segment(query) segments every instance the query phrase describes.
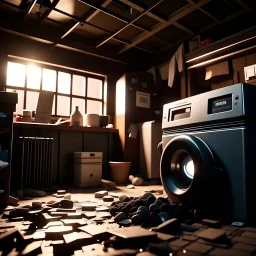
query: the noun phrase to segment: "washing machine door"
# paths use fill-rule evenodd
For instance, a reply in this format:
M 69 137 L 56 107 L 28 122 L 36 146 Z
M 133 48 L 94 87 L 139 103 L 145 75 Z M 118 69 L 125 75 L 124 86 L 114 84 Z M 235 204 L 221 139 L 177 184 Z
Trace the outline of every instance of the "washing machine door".
M 176 203 L 184 203 L 188 205 L 195 204 L 195 205 L 202 200 L 206 195 L 207 191 L 210 187 L 211 178 L 214 176 L 215 163 L 213 155 L 206 143 L 196 136 L 180 135 L 171 139 L 164 149 L 161 158 L 160 166 L 161 180 L 167 194 L 172 201 Z

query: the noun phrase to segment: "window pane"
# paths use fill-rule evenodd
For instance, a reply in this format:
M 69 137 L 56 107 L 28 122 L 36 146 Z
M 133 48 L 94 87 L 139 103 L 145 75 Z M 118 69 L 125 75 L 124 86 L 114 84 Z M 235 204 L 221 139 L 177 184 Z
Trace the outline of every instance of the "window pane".
M 57 96 L 57 115 L 64 116 L 69 116 L 70 114 L 70 98 L 65 96 Z
M 39 95 L 39 92 L 35 92 L 29 91 L 27 92 L 26 105 L 26 109 L 34 111 L 36 111 Z
M 55 96 L 54 94 L 53 100 L 52 113 L 52 115 L 55 115 Z
M 72 98 L 72 106 L 71 113 L 74 111 L 76 106 L 78 106 L 80 112 L 83 116 L 85 113 L 85 100 L 83 99 L 76 98 Z
M 61 93 L 66 94 L 70 94 L 71 82 L 71 75 L 67 73 L 62 72 L 58 72 L 58 92 Z
M 51 91 L 55 92 L 56 90 L 56 71 L 48 69 L 43 68 L 45 69 L 43 69 L 43 74 L 42 89 L 47 91 Z
M 87 100 L 87 114 L 91 113 L 95 114 L 99 114 L 102 115 L 102 103 L 98 101 Z
M 85 96 L 85 90 L 86 82 L 85 77 L 76 75 L 73 75 L 73 79 L 72 92 L 73 95 L 81 96 Z
M 28 67 L 27 74 L 27 88 L 36 89 L 40 89 L 41 77 L 41 68 L 38 67 L 33 65 L 29 65 Z
M 25 83 L 26 66 L 22 64 L 12 62 L 8 62 L 7 67 L 7 79 L 6 84 L 10 86 L 24 87 Z
M 87 96 L 90 97 L 95 98 L 102 99 L 102 81 L 97 79 L 89 78 L 88 79 L 88 83 Z
M 6 91 L 9 92 L 14 92 L 18 93 L 18 103 L 16 105 L 16 112 L 14 113 L 18 114 L 22 114 L 21 115 L 23 114 L 24 98 L 24 91 L 22 90 L 18 90 L 8 89 L 7 87 Z

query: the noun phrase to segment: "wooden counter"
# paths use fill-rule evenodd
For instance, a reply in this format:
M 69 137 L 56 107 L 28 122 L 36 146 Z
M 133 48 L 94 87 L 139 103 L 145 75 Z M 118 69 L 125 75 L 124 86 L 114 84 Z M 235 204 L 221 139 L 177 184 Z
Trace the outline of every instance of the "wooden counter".
M 47 124 L 28 122 L 13 122 L 14 127 L 17 128 L 25 128 L 44 129 L 62 130 L 73 131 L 79 131 L 98 132 L 103 132 L 114 133 L 118 133 L 118 129 L 109 128 L 93 127 L 79 127 L 64 125 Z

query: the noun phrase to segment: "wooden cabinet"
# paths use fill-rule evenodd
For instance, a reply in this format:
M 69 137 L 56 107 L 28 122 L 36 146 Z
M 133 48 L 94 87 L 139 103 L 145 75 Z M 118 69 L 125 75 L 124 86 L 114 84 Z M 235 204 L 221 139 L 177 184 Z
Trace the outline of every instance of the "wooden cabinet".
M 110 179 L 108 162 L 110 161 L 119 160 L 118 155 L 120 151 L 115 150 L 119 148 L 119 135 L 117 129 L 83 127 L 74 127 L 50 125 L 27 123 L 18 123 L 14 122 L 14 143 L 19 140 L 19 136 L 53 138 L 52 157 L 52 166 L 51 177 L 52 185 L 69 186 L 73 186 L 73 152 L 103 152 L 103 168 L 102 177 L 105 179 Z M 19 172 L 18 168 L 15 168 L 14 173 Z M 15 149 L 14 154 L 16 160 L 16 154 L 18 154 Z
M 12 153 L 12 144 L 13 122 L 13 112 L 15 111 L 18 98 L 16 93 L 0 92 L 0 143 L 1 145 L 0 158 L 4 163 L 8 163 L 8 166 L 4 168 L 0 168 L 0 208 L 3 208 L 7 206 L 9 202 L 10 186 L 11 165 Z

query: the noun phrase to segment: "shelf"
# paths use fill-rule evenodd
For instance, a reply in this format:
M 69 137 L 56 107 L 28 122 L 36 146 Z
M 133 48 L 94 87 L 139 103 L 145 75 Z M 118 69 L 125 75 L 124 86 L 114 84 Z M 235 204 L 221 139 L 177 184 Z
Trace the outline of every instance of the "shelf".
M 255 50 L 256 46 L 255 47 L 256 39 L 256 26 L 250 28 L 223 39 L 215 42 L 204 47 L 202 47 L 195 51 L 185 55 L 187 67 L 188 69 L 211 65 L 211 64 L 226 60 L 232 57 L 238 56 L 249 52 Z

